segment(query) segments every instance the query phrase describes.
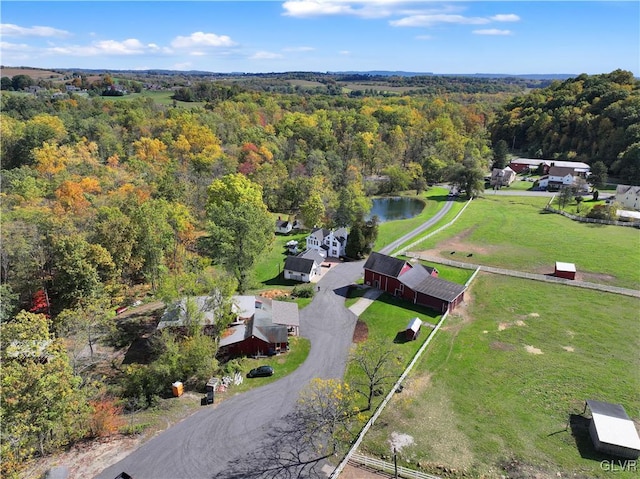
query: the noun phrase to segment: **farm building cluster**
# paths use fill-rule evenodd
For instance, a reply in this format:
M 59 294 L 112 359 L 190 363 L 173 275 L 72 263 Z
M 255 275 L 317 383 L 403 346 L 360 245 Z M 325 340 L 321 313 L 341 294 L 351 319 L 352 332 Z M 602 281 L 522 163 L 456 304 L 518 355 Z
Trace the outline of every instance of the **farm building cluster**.
M 297 303 L 267 299 L 259 296 L 241 295 L 233 296 L 232 311 L 235 317 L 231 324 L 221 335 L 218 354 L 224 357 L 249 356 L 265 356 L 283 353 L 289 350 L 289 337 L 299 335 L 300 322 Z M 184 327 L 188 321 L 188 312 L 187 300 L 183 299 L 167 308 L 162 316 L 157 329 L 169 327 Z M 203 327 L 215 325 L 221 313 L 220 306 L 215 297 L 207 296 L 201 296 L 193 299 L 201 316 L 200 323 Z

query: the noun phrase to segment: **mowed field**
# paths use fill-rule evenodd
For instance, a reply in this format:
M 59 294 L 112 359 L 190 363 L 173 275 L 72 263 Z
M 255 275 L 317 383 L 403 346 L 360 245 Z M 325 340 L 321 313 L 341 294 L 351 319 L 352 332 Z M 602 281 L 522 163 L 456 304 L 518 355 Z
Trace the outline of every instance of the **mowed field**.
M 372 454 L 389 457 L 391 434 L 404 434 L 407 445 L 399 452 L 401 463 L 415 468 L 417 463 L 431 472 L 441 473 L 446 469 L 452 477 L 499 477 L 509 470 L 509 477 L 578 477 L 583 478 L 612 477 L 599 463 L 607 458 L 593 450 L 582 414 L 586 398 L 621 403 L 636 422 L 640 417 L 640 299 L 563 286 L 483 273 L 477 276 L 468 292 L 465 306 L 445 320 L 444 325 L 407 381 L 403 392 L 396 395 L 367 435 L 361 449 Z M 638 477 L 636 471 L 617 471 L 616 478 Z
M 556 261 L 575 263 L 578 280 L 640 290 L 640 230 L 636 228 L 592 224 L 576 222 L 557 214 L 545 213 L 542 209 L 549 199 L 542 197 L 487 196 L 473 201 L 462 216 L 452 226 L 413 247 L 411 251 L 420 251 L 434 256 L 521 271 L 542 274 L 552 274 Z
M 561 477 L 595 478 L 612 476 L 600 462 L 611 459 L 594 451 L 582 412 L 587 398 L 622 404 L 640 429 L 640 299 L 631 297 L 480 272 L 466 293 L 464 305 L 449 316 L 406 382 L 403 392 L 395 396 L 366 436 L 360 450 L 376 456 L 390 458 L 392 436 L 404 444 L 399 453 L 400 464 L 449 477 L 522 478 L 534 477 L 542 479 Z M 640 231 L 634 228 L 582 224 L 540 211 L 549 198 L 494 197 L 475 200 L 453 225 L 414 249 L 432 255 L 524 271 L 552 273 L 555 260 L 575 262 L 582 279 L 638 289 L 640 285 Z M 374 321 L 367 321 L 371 337 L 386 331 Z M 442 267 L 443 277 L 462 283 L 467 280 Z M 367 320 L 369 315 L 391 317 L 391 313 L 373 308 L 360 318 Z M 616 471 L 616 478 L 637 477 L 637 471 Z

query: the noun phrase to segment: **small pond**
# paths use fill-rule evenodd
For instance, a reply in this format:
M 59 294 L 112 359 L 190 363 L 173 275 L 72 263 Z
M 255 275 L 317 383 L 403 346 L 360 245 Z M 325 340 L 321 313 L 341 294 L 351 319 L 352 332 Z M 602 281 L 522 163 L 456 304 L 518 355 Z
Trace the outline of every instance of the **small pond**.
M 412 218 L 421 213 L 425 206 L 424 201 L 415 198 L 405 197 L 382 197 L 372 199 L 372 207 L 366 219 L 370 219 L 374 216 L 378 216 L 379 222 L 382 223 L 388 221 Z

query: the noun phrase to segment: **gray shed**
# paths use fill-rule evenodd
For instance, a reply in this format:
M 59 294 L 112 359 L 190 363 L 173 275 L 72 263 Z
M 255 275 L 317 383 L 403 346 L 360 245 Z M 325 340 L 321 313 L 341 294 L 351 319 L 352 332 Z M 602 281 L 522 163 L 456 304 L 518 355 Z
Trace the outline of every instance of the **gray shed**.
M 623 458 L 636 459 L 640 456 L 640 438 L 634 423 L 629 417 L 624 409 L 621 405 L 592 400 L 587 400 L 586 405 L 591 410 L 592 418 L 589 427 L 590 435 L 596 450 L 608 454 Z

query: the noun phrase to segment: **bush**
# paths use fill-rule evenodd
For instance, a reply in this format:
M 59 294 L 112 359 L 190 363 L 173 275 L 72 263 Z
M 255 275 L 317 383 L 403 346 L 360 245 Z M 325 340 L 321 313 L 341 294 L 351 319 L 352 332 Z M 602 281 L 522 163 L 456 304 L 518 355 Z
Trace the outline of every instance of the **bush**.
M 313 298 L 315 293 L 314 285 L 309 284 L 304 285 L 293 287 L 292 296 L 298 298 Z

